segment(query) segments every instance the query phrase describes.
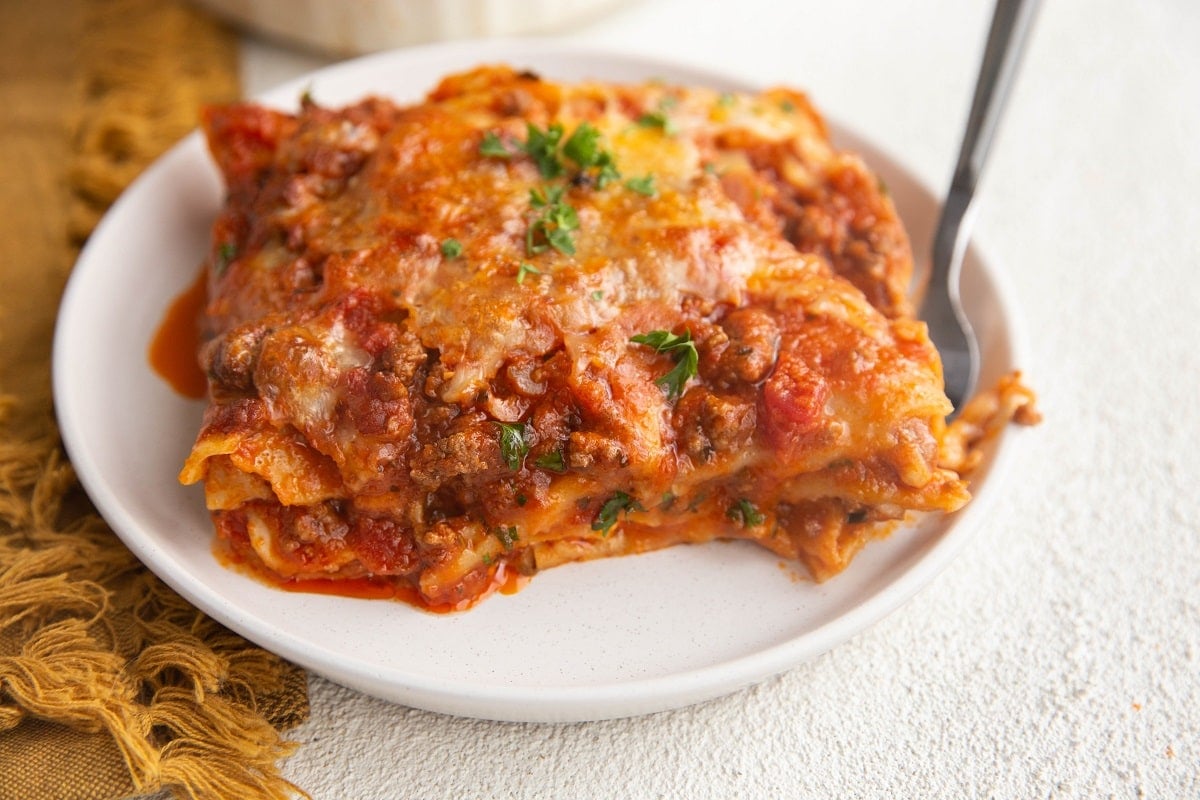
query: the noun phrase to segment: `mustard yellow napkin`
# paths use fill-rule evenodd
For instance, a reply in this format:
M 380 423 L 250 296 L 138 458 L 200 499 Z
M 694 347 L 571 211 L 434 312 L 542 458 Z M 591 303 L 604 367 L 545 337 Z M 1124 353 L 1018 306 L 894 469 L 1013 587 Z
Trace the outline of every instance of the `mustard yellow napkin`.
M 79 245 L 107 207 L 136 174 L 195 125 L 200 105 L 233 99 L 238 93 L 234 35 L 199 11 L 176 0 L 58 0 L 0 5 L 0 241 L 0 800 L 115 799 L 169 789 L 179 796 L 197 798 L 283 798 L 301 792 L 279 776 L 278 763 L 292 748 L 279 735 L 308 714 L 306 678 L 301 670 L 246 642 L 191 607 L 141 566 L 97 516 L 79 489 L 57 437 L 49 391 L 49 362 L 54 313 Z

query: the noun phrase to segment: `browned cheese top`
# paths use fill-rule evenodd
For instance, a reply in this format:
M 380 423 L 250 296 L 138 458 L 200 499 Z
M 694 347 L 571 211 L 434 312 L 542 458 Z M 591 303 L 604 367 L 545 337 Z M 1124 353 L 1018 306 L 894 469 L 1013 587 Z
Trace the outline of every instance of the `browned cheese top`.
M 236 557 L 280 581 L 372 581 L 431 608 L 465 608 L 516 572 L 524 574 L 567 561 L 718 538 L 746 538 L 805 562 L 818 579 L 842 569 L 859 546 L 909 510 L 954 510 L 968 497 L 959 476 L 936 465 L 946 412 L 938 357 L 904 295 L 912 273 L 909 245 L 890 199 L 857 156 L 836 151 L 805 96 L 783 89 L 750 96 L 668 85 L 561 84 L 497 66 L 446 78 L 423 103 L 403 107 L 377 97 L 337 110 L 305 102 L 294 116 L 247 104 L 211 110 L 205 119 L 210 146 L 228 184 L 228 202 L 214 229 L 208 268 L 207 341 L 200 356 L 209 376 L 210 408 L 181 478 L 204 483 L 219 535 Z

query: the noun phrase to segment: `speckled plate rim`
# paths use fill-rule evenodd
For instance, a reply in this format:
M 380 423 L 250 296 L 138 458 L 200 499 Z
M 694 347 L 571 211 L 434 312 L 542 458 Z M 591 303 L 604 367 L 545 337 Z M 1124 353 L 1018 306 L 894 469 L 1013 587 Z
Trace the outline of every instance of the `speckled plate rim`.
M 209 549 L 211 530 L 199 491 L 178 486 L 175 477 L 199 424 L 202 405 L 174 396 L 149 370 L 145 350 L 167 303 L 193 280 L 222 191 L 198 134 L 192 134 L 145 172 L 109 211 L 78 260 L 63 297 L 54 342 L 53 383 L 61 434 L 81 482 L 103 516 L 137 557 L 183 597 L 244 637 L 336 682 L 394 702 L 450 714 L 513 721 L 580 721 L 651 713 L 707 700 L 762 681 L 834 647 L 898 608 L 944 569 L 989 516 L 1020 432 L 1007 431 L 992 443 L 974 483 L 974 501 L 954 516 L 926 519 L 866 548 L 846 572 L 821 586 L 799 579 L 758 548 L 722 543 L 558 568 L 545 573 L 517 595 L 494 597 L 467 614 L 437 616 L 394 603 L 281 592 L 218 566 Z M 557 78 L 630 80 L 653 77 L 732 90 L 757 88 L 753 82 L 691 65 L 549 40 L 511 40 L 437 45 L 378 54 L 335 65 L 290 82 L 259 99 L 289 108 L 305 90 L 327 105 L 347 102 L 371 92 L 415 100 L 444 74 L 481 63 L 509 62 Z M 1001 270 L 972 245 L 964 269 L 964 298 L 983 340 L 985 384 L 1027 360 L 1010 293 Z M 838 143 L 861 153 L 886 182 L 912 235 L 918 263 L 924 263 L 937 205 L 936 196 L 896 160 L 864 138 L 832 124 Z

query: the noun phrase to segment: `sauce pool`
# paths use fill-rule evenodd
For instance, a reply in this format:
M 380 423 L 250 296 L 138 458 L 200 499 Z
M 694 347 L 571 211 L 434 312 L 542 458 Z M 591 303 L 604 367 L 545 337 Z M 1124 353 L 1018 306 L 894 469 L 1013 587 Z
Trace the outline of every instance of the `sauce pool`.
M 487 587 L 481 593 L 459 603 L 431 604 L 424 599 L 417 588 L 386 576 L 349 578 L 285 578 L 266 569 L 256 557 L 245 549 L 250 547 L 248 539 L 235 543 L 219 535 L 213 542 L 212 551 L 215 558 L 226 568 L 235 570 L 267 585 L 289 592 L 328 595 L 362 599 L 400 601 L 423 611 L 435 614 L 448 614 L 468 610 L 495 593 L 513 595 L 525 588 L 532 579 L 531 575 L 522 574 L 506 562 L 500 561 L 489 570 Z
M 200 343 L 200 327 L 199 320 L 207 299 L 206 272 L 201 270 L 194 283 L 174 300 L 165 313 L 150 345 L 148 356 L 151 367 L 162 378 L 180 395 L 193 399 L 203 399 L 207 391 L 207 378 L 199 365 L 197 355 Z
M 507 595 L 515 594 L 528 584 L 532 577 L 519 574 L 501 562 L 492 574 L 489 587 L 479 595 L 458 604 L 431 605 L 424 601 L 416 588 L 391 582 L 386 579 L 358 578 L 348 579 L 278 579 L 259 570 L 250 570 L 251 574 L 267 583 L 292 592 L 324 594 L 365 599 L 389 599 L 401 601 L 425 611 L 437 614 L 445 614 L 468 610 L 495 592 Z

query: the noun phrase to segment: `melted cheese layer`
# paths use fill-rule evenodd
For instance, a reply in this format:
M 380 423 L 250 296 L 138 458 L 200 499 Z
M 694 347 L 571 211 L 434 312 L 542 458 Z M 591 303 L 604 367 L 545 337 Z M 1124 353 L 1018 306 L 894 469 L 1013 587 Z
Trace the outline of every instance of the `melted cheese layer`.
M 968 499 L 960 476 L 937 465 L 946 412 L 939 359 L 903 294 L 912 270 L 908 244 L 890 201 L 859 159 L 832 149 L 821 120 L 801 94 L 781 89 L 751 96 L 663 85 L 560 84 L 498 66 L 449 77 L 422 103 L 402 108 L 378 97 L 340 110 L 307 104 L 294 116 L 244 104 L 209 111 L 204 124 L 230 198 L 214 229 L 207 314 L 211 406 L 181 479 L 203 482 L 219 535 L 237 552 L 278 579 L 363 579 L 391 582 L 431 607 L 460 608 L 487 594 L 509 566 L 526 573 L 567 561 L 721 538 L 744 538 L 806 563 L 818 579 L 842 569 L 860 545 L 910 511 L 953 510 Z M 665 382 L 685 351 L 658 351 L 632 339 L 656 331 L 690 339 L 697 369 L 670 387 Z M 568 142 L 583 130 L 596 146 L 581 158 Z

